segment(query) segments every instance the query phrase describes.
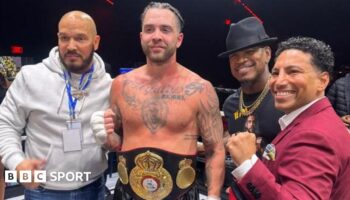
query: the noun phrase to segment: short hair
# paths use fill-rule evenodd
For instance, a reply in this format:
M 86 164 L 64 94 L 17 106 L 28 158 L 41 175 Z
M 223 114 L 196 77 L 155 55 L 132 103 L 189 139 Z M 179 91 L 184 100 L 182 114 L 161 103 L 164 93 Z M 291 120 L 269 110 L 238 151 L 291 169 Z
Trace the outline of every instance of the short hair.
M 184 22 L 183 18 L 178 10 L 170 4 L 169 3 L 155 2 L 150 2 L 144 9 L 144 10 L 141 16 L 141 27 L 143 24 L 144 18 L 148 10 L 154 8 L 163 9 L 167 9 L 171 11 L 176 16 L 177 22 L 178 27 L 180 32 L 181 32 L 184 26 Z
M 313 38 L 307 37 L 302 37 L 298 36 L 300 37 L 292 37 L 280 43 L 278 46 L 275 57 L 277 58 L 282 52 L 286 50 L 293 49 L 299 50 L 305 53 L 309 53 L 310 54 L 312 58 L 311 59 L 312 64 L 318 68 L 321 72 L 325 72 L 324 71 L 328 72 L 330 76 L 332 75 L 334 64 L 334 55 L 331 49 L 331 47 L 322 41 Z

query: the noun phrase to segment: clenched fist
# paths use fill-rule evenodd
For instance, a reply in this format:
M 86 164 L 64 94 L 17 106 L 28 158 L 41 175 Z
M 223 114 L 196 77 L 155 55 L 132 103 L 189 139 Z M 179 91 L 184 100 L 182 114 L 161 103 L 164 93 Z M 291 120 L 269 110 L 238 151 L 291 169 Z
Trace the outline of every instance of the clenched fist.
M 118 150 L 121 144 L 120 137 L 114 132 L 115 124 L 114 125 L 115 119 L 115 113 L 111 110 L 113 109 L 109 109 L 105 111 L 98 111 L 93 114 L 90 121 L 90 124 L 96 139 L 97 143 L 103 145 L 106 149 L 115 151 Z
M 252 155 L 256 153 L 257 149 L 256 142 L 256 137 L 254 133 L 244 132 L 240 132 L 236 134 L 233 134 L 228 140 L 226 146 L 226 148 L 229 152 L 235 165 L 239 166 L 242 163 L 246 160 L 247 160 L 251 159 Z

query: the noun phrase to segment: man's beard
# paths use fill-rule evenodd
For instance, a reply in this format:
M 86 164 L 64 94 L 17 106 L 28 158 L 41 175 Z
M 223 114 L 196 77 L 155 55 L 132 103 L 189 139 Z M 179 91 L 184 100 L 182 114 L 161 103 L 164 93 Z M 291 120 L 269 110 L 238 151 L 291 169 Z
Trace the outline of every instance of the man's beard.
M 150 48 L 147 45 L 143 44 L 141 45 L 144 53 L 149 60 L 155 63 L 160 64 L 164 63 L 170 59 L 174 54 L 176 50 L 177 49 L 172 47 L 164 49 L 164 51 L 165 52 L 156 54 L 156 55 L 152 53 Z
M 255 82 L 252 80 L 242 80 L 240 83 L 241 87 L 252 87 L 250 86 L 254 85 Z
M 251 78 L 243 80 L 241 80 L 239 81 L 241 86 L 241 87 L 245 87 L 247 88 L 251 87 L 255 85 L 260 81 L 258 80 L 261 80 L 263 74 L 255 74 L 255 76 Z
M 94 51 L 91 50 L 90 54 L 89 55 L 86 59 L 82 59 L 84 58 L 79 54 L 79 56 L 82 60 L 82 64 L 81 65 L 77 65 L 73 63 L 67 63 L 64 61 L 64 57 L 59 52 L 59 56 L 62 63 L 66 69 L 70 72 L 80 74 L 78 73 L 82 73 L 86 71 L 90 68 L 90 64 L 92 63 Z M 67 52 L 66 54 L 71 53 L 73 53 L 78 54 L 75 52 Z

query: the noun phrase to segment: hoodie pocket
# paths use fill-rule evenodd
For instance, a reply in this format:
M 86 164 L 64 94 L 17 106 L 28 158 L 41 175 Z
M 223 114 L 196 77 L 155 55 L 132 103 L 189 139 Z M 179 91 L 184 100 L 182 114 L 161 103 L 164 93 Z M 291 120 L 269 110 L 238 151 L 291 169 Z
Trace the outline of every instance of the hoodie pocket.
M 46 159 L 46 163 L 45 168 L 47 175 L 47 183 L 48 183 L 54 180 L 58 185 L 64 184 L 71 185 L 79 185 L 89 181 L 96 178 L 102 174 L 107 167 L 107 161 L 104 152 L 100 146 L 96 144 L 83 144 L 81 151 L 64 152 L 62 146 L 55 145 L 51 145 Z M 77 176 L 77 174 L 84 174 L 82 181 L 76 178 L 72 182 L 72 175 Z M 66 175 L 58 180 L 58 174 Z

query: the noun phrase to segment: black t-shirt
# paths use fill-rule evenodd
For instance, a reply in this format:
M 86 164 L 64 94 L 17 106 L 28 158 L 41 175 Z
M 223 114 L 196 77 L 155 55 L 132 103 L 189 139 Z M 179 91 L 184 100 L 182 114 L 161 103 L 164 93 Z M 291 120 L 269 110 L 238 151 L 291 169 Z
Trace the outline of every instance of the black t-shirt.
M 262 144 L 267 144 L 271 143 L 274 138 L 280 131 L 280 127 L 278 123 L 278 120 L 284 113 L 275 109 L 272 95 L 269 91 L 258 107 L 252 114 L 255 118 L 254 119 L 254 126 L 252 132 L 254 132 L 258 137 L 262 137 Z M 237 132 L 246 131 L 248 127 L 245 127 L 249 124 L 247 122 L 248 117 L 241 115 L 239 108 L 239 98 L 240 90 L 237 90 L 237 92 L 229 96 L 225 101 L 223 105 L 223 111 L 228 124 L 228 130 L 230 134 L 236 133 Z M 244 94 L 244 101 L 245 105 L 250 105 L 259 97 L 260 93 L 250 95 Z
M 278 121 L 281 116 L 283 116 L 283 112 L 276 110 L 274 106 L 274 101 L 272 96 L 270 92 L 268 92 L 265 97 L 257 108 L 252 114 L 255 118 L 254 119 L 254 125 L 252 132 L 254 132 L 258 137 L 262 137 L 261 146 L 262 149 L 258 150 L 257 155 L 260 157 L 265 146 L 271 142 L 280 131 L 280 127 Z M 225 101 L 223 105 L 223 110 L 227 123 L 229 133 L 233 134 L 237 132 L 247 131 L 246 124 L 248 117 L 241 115 L 239 108 L 239 100 L 240 88 L 237 92 L 229 96 Z M 232 176 L 231 172 L 235 167 L 229 155 L 227 155 L 225 176 L 224 187 L 230 186 L 232 182 Z M 248 106 L 255 102 L 255 100 L 259 97 L 260 93 L 249 95 L 244 94 L 244 103 Z

